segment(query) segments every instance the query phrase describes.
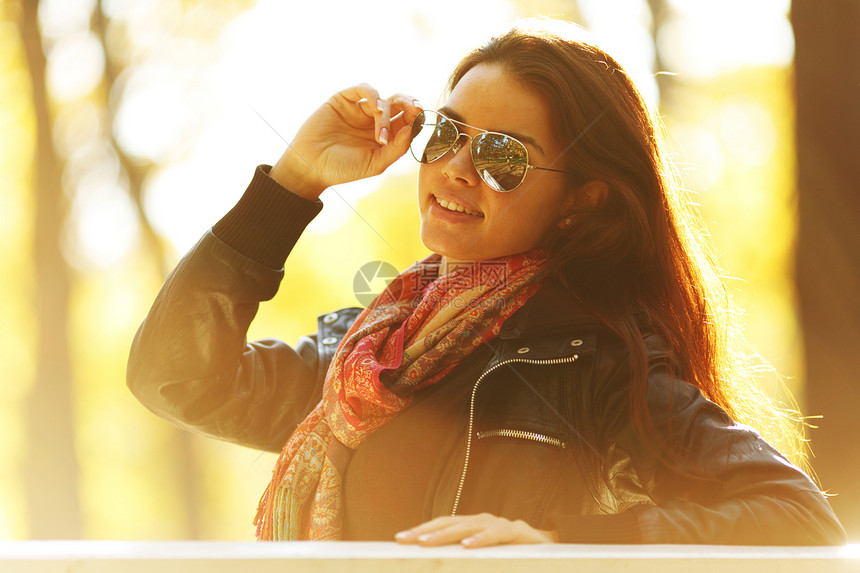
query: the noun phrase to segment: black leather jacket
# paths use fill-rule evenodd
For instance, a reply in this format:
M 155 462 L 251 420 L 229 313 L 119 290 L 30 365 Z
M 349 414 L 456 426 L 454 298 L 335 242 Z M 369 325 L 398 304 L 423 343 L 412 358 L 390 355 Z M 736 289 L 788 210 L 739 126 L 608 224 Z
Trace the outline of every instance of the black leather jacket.
M 490 343 L 494 353 L 478 378 L 462 382 L 472 385 L 468 431 L 462 436 L 460 449 L 432 486 L 433 515 L 486 511 L 560 531 L 562 542 L 762 544 L 844 544 L 845 533 L 817 486 L 749 427 L 738 425 L 693 386 L 671 376 L 671 359 L 659 337 L 646 338 L 649 362 L 648 404 L 658 429 L 669 433 L 679 447 L 677 463 L 671 467 L 654 457 L 634 426 L 627 406 L 628 362 L 625 347 L 601 328 L 550 282 L 504 324 L 500 337 Z M 346 309 L 320 316 L 318 334 L 300 339 L 295 349 L 275 339 L 246 343 L 246 332 L 260 302 L 274 296 L 283 275 L 243 255 L 209 232 L 172 272 L 136 336 L 129 361 L 128 385 L 149 409 L 180 427 L 255 448 L 279 451 L 295 427 L 319 400 L 324 375 L 336 347 L 360 309 Z

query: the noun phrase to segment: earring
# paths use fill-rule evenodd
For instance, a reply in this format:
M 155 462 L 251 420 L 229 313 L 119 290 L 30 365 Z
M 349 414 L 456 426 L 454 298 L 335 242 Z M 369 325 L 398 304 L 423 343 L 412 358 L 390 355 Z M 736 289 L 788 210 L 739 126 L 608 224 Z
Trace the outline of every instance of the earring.
M 564 226 L 567 227 L 571 225 L 572 223 L 572 219 L 570 218 L 566 218 L 564 221 Z

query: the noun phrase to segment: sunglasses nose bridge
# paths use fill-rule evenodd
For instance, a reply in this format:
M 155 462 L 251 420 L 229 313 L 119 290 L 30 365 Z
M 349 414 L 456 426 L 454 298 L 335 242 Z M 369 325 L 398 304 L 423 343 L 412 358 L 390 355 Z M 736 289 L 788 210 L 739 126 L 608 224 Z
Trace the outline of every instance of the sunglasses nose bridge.
M 458 173 L 457 178 L 471 181 L 473 176 L 476 182 L 481 178 L 474 161 L 471 144 L 474 140 L 473 136 L 458 130 L 456 138 L 454 142 L 449 149 L 445 169 L 451 174 Z M 457 154 L 466 144 L 467 139 L 469 143 L 470 152 L 461 158 Z M 465 170 L 471 174 L 467 175 Z
M 452 151 L 452 155 L 456 155 L 456 154 L 463 146 L 464 138 L 468 138 L 471 144 L 472 136 L 457 129 L 457 135 L 455 140 L 451 148 Z

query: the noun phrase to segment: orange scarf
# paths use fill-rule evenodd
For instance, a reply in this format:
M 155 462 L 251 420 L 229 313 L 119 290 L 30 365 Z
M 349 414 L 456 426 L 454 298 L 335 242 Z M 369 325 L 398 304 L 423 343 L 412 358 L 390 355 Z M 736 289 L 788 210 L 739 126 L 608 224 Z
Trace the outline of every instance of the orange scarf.
M 341 482 L 353 449 L 410 404 L 414 392 L 437 382 L 473 351 L 499 334 L 502 323 L 539 289 L 547 257 L 538 249 L 519 255 L 457 266 L 445 275 L 437 278 L 441 257 L 433 254 L 398 276 L 357 318 L 342 340 L 327 372 L 321 401 L 288 440 L 274 468 L 273 477 L 261 499 L 255 519 L 258 540 L 333 540 L 341 537 L 343 503 Z

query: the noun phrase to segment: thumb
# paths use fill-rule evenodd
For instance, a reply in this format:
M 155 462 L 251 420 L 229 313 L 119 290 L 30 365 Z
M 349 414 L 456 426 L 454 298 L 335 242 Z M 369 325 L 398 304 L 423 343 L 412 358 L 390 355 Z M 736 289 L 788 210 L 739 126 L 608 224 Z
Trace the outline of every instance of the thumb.
M 382 147 L 378 150 L 380 161 L 387 167 L 402 156 L 408 152 L 410 142 L 411 130 L 411 123 L 401 127 L 387 145 Z

